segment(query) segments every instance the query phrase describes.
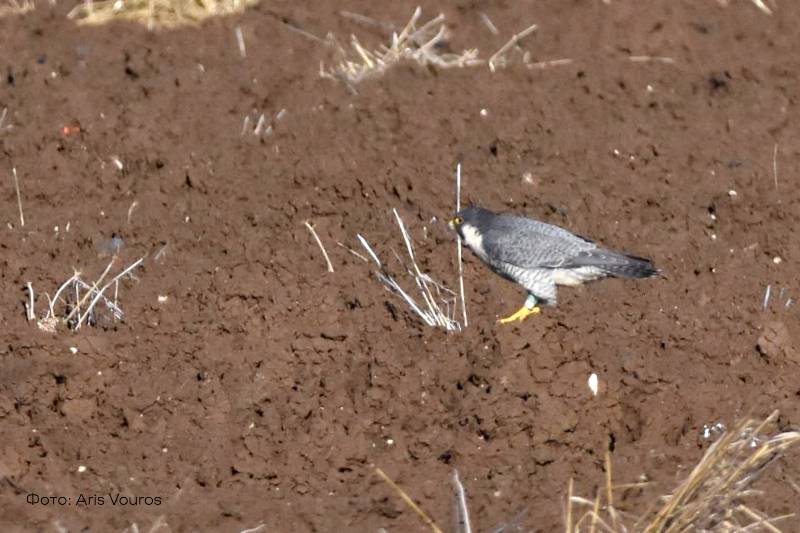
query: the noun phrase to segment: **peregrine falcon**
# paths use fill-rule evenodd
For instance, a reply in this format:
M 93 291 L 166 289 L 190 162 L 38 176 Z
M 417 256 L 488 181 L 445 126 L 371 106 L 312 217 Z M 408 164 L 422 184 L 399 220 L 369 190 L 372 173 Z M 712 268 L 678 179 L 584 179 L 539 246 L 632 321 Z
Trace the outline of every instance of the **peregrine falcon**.
M 631 278 L 643 278 L 652 277 L 660 273 L 649 260 L 600 248 L 593 242 L 554 225 L 522 217 L 495 213 L 479 207 L 468 207 L 457 213 L 449 223 L 450 228 L 455 230 L 464 244 L 497 274 L 524 287 L 528 292 L 528 297 L 523 307 L 511 316 L 498 320 L 503 324 L 524 320 L 528 315 L 540 313 L 539 302 L 551 306 L 556 304 L 556 285 L 577 286 L 589 281 L 606 277 Z

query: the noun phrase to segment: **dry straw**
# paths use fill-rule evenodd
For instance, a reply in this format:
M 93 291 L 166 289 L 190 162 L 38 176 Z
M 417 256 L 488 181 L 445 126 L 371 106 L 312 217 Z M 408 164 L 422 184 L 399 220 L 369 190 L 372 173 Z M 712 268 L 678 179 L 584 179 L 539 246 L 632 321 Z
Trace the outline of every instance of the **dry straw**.
M 351 36 L 349 49 L 344 47 L 332 34 L 327 34 L 326 43 L 334 49 L 337 58 L 332 66 L 320 65 L 320 75 L 324 78 L 343 81 L 353 90 L 355 85 L 367 79 L 382 75 L 390 68 L 405 60 L 412 61 L 424 66 L 430 66 L 445 69 L 488 65 L 492 71 L 507 64 L 507 54 L 523 38 L 536 30 L 536 25 L 532 25 L 513 37 L 487 60 L 479 58 L 477 49 L 468 49 L 459 54 L 444 51 L 441 45 L 447 41 L 450 33 L 444 24 L 445 17 L 442 13 L 418 27 L 422 11 L 418 6 L 409 21 L 400 33 L 393 33 L 390 44 L 371 50 L 362 45 L 357 36 Z M 359 15 L 359 19 L 370 19 Z
M 198 23 L 210 17 L 229 15 L 243 12 L 246 8 L 257 4 L 259 0 L 102 0 L 98 1 L 86 0 L 71 10 L 68 16 L 82 24 L 98 25 L 117 20 L 129 20 L 146 24 L 149 29 L 157 27 L 173 27 Z
M 31 282 L 25 283 L 29 296 L 29 302 L 25 303 L 28 321 L 34 321 L 40 330 L 50 333 L 55 333 L 61 325 L 66 325 L 69 329 L 78 330 L 84 325 L 95 321 L 98 313 L 96 309 L 98 303 L 102 303 L 111 316 L 113 320 L 121 320 L 124 315 L 118 304 L 119 283 L 126 277 L 132 276 L 132 272 L 142 264 L 144 257 L 140 258 L 124 269 L 104 285 L 103 282 L 111 270 L 117 258 L 114 256 L 98 279 L 91 284 L 84 281 L 80 272 L 74 272 L 72 276 L 60 285 L 52 298 L 45 292 L 49 307 L 43 316 L 37 317 L 35 309 L 36 300 L 34 290 Z M 114 295 L 113 300 L 105 294 L 113 285 Z
M 0 0 L 0 18 L 15 15 L 21 15 L 33 10 L 35 7 L 33 0 Z M 0 125 L 3 123 L 0 120 Z
M 672 493 L 661 498 L 662 503 L 637 518 L 615 507 L 614 490 L 612 479 L 610 453 L 606 457 L 606 477 L 605 498 L 600 494 L 592 501 L 572 494 L 572 483 L 570 483 L 566 515 L 566 533 L 595 532 L 621 533 L 630 532 L 657 533 L 677 533 L 700 531 L 711 533 L 778 532 L 782 531 L 775 525 L 793 515 L 768 517 L 745 504 L 747 498 L 756 492 L 750 488 L 767 467 L 790 448 L 800 444 L 800 432 L 792 431 L 766 436 L 765 430 L 778 416 L 777 410 L 765 420 L 746 419 L 724 434 L 712 445 L 689 475 Z M 588 508 L 573 525 L 576 511 L 573 507 Z
M 617 485 L 613 485 L 611 454 L 607 453 L 605 459 L 606 479 L 593 500 L 574 495 L 574 481 L 570 479 L 567 490 L 567 502 L 564 519 L 566 533 L 729 533 L 782 532 L 776 524 L 795 515 L 769 517 L 745 504 L 747 498 L 757 492 L 751 488 L 767 467 L 791 448 L 800 444 L 800 432 L 790 431 L 767 436 L 766 430 L 779 416 L 776 410 L 765 420 L 746 419 L 721 436 L 708 450 L 686 479 L 670 494 L 658 498 L 647 511 L 637 514 L 619 509 L 615 502 L 615 491 L 647 486 L 648 482 Z M 457 472 L 453 474 L 455 492 L 457 533 L 471 533 L 473 527 L 469 517 L 466 494 Z M 442 532 L 435 522 L 398 486 L 380 470 L 376 469 L 377 473 L 425 523 L 433 532 Z M 495 531 L 522 530 L 519 522 L 524 513 Z M 793 486 L 800 494 L 800 487 Z
M 456 293 L 436 281 L 429 275 L 421 270 L 417 262 L 410 235 L 402 219 L 396 209 L 392 209 L 404 243 L 412 267 L 405 267 L 406 272 L 413 280 L 424 303 L 420 303 L 405 290 L 393 275 L 389 273 L 386 267 L 367 240 L 360 234 L 356 235 L 362 246 L 378 268 L 376 275 L 381 282 L 391 291 L 399 294 L 417 316 L 421 318 L 428 326 L 439 327 L 449 331 L 461 331 L 463 325 L 454 318 L 458 305 Z M 401 264 L 404 264 L 399 255 L 395 254 Z

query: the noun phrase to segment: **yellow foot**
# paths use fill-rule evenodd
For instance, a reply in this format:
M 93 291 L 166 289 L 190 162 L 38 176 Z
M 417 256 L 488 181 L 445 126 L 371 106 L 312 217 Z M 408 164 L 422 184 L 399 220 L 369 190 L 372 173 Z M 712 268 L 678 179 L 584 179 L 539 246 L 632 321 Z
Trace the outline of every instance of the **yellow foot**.
M 498 323 L 507 324 L 519 321 L 520 322 L 522 321 L 530 315 L 539 314 L 541 311 L 539 307 L 534 307 L 531 309 L 525 306 L 524 306 L 512 315 L 506 318 L 502 318 L 498 320 Z

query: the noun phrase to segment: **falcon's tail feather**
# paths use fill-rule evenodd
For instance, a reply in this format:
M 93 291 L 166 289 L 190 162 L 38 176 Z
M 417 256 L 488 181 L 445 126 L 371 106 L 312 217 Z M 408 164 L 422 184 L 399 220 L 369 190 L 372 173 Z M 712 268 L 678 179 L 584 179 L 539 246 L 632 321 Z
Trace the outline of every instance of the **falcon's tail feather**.
M 609 276 L 623 278 L 647 278 L 656 276 L 660 274 L 660 270 L 657 269 L 650 260 L 643 258 L 625 254 L 615 254 L 619 260 L 602 265 L 597 265 Z
M 571 268 L 588 267 L 596 269 L 606 276 L 622 278 L 644 278 L 656 276 L 661 272 L 648 259 L 598 248 L 589 251 L 585 251 L 570 259 L 566 264 L 559 265 L 563 268 Z

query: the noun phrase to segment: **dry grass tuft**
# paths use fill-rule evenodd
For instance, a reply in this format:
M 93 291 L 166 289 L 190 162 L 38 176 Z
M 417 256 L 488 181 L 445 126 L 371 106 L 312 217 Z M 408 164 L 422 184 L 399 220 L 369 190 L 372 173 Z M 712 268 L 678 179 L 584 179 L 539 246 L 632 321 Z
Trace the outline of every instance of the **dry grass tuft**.
M 0 0 L 0 18 L 15 15 L 21 15 L 33 10 L 35 7 L 33 0 Z M 1 120 L 0 124 L 2 124 Z
M 111 270 L 118 257 L 114 256 L 98 279 L 92 283 L 83 280 L 82 273 L 77 271 L 57 288 L 52 298 L 45 292 L 48 304 L 46 312 L 41 317 L 36 314 L 36 297 L 31 281 L 26 284 L 29 300 L 25 305 L 28 322 L 34 322 L 40 330 L 49 333 L 56 333 L 60 327 L 64 326 L 76 332 L 84 325 L 96 325 L 102 312 L 106 312 L 110 321 L 122 320 L 124 315 L 118 301 L 120 283 L 127 278 L 134 278 L 133 271 L 143 264 L 144 256 L 124 269 L 105 284 L 103 282 Z M 113 298 L 107 292 L 111 292 L 113 286 Z
M 421 65 L 445 69 L 488 65 L 492 71 L 508 63 L 507 54 L 522 39 L 536 30 L 536 25 L 532 25 L 513 37 L 488 60 L 479 58 L 477 49 L 468 49 L 459 54 L 445 51 L 450 33 L 444 24 L 445 17 L 441 14 L 418 27 L 417 25 L 422 14 L 421 8 L 417 7 L 410 20 L 399 34 L 393 33 L 389 46 L 383 45 L 372 51 L 363 46 L 356 36 L 351 35 L 350 49 L 345 48 L 332 34 L 328 34 L 325 42 L 332 47 L 337 58 L 334 64 L 328 68 L 321 62 L 320 69 L 321 77 L 345 82 L 353 91 L 355 85 L 367 79 L 380 76 L 393 66 L 404 60 L 413 61 Z
M 375 274 L 388 290 L 397 294 L 404 300 L 413 312 L 429 326 L 442 328 L 448 331 L 460 332 L 464 326 L 455 319 L 457 308 L 457 294 L 445 286 L 437 282 L 429 275 L 420 269 L 414 251 L 411 237 L 402 219 L 396 209 L 392 209 L 406 248 L 411 267 L 406 266 L 404 262 L 395 251 L 396 258 L 411 279 L 419 292 L 422 302 L 417 301 L 407 290 L 406 292 L 397 280 L 387 269 L 387 265 L 383 263 L 369 242 L 362 235 L 357 234 L 358 239 L 365 250 L 377 267 Z
M 747 497 L 753 494 L 752 485 L 772 462 L 793 446 L 800 444 L 800 432 L 792 431 L 767 436 L 764 431 L 778 416 L 777 410 L 764 421 L 746 419 L 720 437 L 709 449 L 684 482 L 672 493 L 661 498 L 667 502 L 641 516 L 631 524 L 625 518 L 631 516 L 614 507 L 610 454 L 606 458 L 606 478 L 605 499 L 601 493 L 591 500 L 572 495 L 571 484 L 568 499 L 566 518 L 566 532 L 573 533 L 603 531 L 611 533 L 635 532 L 654 533 L 672 533 L 698 531 L 713 533 L 781 532 L 775 524 L 794 515 L 768 517 L 746 505 Z M 573 525 L 575 506 L 589 507 Z
M 246 8 L 256 4 L 259 0 L 102 0 L 98 1 L 87 0 L 79 4 L 68 14 L 69 18 L 77 20 L 81 24 L 99 25 L 118 20 L 136 21 L 147 25 L 148 29 L 196 24 L 210 17 L 230 15 L 243 12 Z

